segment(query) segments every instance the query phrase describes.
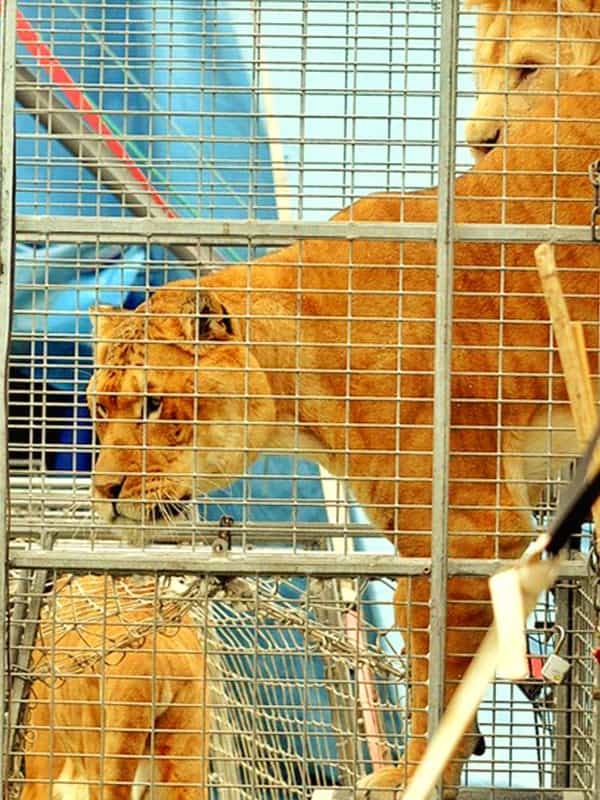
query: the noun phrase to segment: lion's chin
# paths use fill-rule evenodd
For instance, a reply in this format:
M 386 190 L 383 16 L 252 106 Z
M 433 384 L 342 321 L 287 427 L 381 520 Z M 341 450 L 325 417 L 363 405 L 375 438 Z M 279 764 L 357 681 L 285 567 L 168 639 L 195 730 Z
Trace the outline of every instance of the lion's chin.
M 142 528 L 161 528 L 168 527 L 195 519 L 196 504 L 191 501 L 191 497 L 185 496 L 179 500 L 159 502 L 149 504 L 132 501 L 122 501 L 111 504 L 109 514 L 106 503 L 96 510 L 96 516 L 112 529 L 117 528 L 122 528 L 130 530 Z
M 110 520 L 103 519 L 104 524 L 96 528 L 101 538 L 103 534 L 111 539 L 116 538 L 126 544 L 137 547 L 145 546 L 155 542 L 165 542 L 171 539 L 174 534 L 181 536 L 184 527 L 188 528 L 193 525 L 196 517 L 195 504 L 187 503 L 187 510 L 180 510 L 178 514 L 169 513 L 168 515 L 146 515 L 145 520 L 141 514 L 133 516 L 134 512 L 113 516 Z
M 192 508 L 189 502 L 170 503 L 162 503 L 152 507 L 145 507 L 140 510 L 136 509 L 128 510 L 130 509 L 119 510 L 118 516 L 116 516 L 111 524 L 126 524 L 130 525 L 134 524 L 155 527 L 164 527 L 188 520 L 192 517 Z

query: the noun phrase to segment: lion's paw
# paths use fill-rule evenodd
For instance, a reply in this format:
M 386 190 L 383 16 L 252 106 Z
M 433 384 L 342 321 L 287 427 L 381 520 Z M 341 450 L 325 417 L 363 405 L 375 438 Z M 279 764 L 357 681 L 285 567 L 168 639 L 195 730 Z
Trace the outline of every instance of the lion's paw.
M 385 767 L 363 777 L 358 783 L 356 796 L 358 800 L 398 800 L 401 796 L 404 785 L 404 771 L 396 767 Z
M 408 769 L 408 777 L 404 768 L 390 766 L 382 768 L 364 777 L 357 783 L 356 800 L 401 800 L 407 783 L 412 773 L 412 769 Z M 445 787 L 443 791 L 443 800 L 456 800 L 458 793 L 456 788 Z

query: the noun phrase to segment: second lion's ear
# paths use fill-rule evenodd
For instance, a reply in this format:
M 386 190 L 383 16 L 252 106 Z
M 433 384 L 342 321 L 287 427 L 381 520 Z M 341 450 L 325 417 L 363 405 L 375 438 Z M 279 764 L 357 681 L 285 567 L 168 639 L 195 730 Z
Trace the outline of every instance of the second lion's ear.
M 124 311 L 120 308 L 101 304 L 90 306 L 88 310 L 92 327 L 92 331 L 94 338 L 99 339 L 105 338 L 113 330 L 116 317 Z
M 200 341 L 205 340 L 222 340 L 230 338 L 236 335 L 236 327 L 227 309 L 216 293 L 204 290 L 200 290 L 189 295 L 189 299 L 184 305 L 184 312 L 188 317 L 181 321 L 188 334 L 188 338 Z
M 572 13 L 584 13 L 597 12 L 598 10 L 596 0 L 563 0 L 561 4 L 561 11 Z
M 106 305 L 90 306 L 88 312 L 90 317 L 92 328 L 92 334 L 94 341 L 94 346 L 95 360 L 97 364 L 103 363 L 105 353 L 109 343 L 115 336 L 115 328 L 124 312 L 123 309 Z

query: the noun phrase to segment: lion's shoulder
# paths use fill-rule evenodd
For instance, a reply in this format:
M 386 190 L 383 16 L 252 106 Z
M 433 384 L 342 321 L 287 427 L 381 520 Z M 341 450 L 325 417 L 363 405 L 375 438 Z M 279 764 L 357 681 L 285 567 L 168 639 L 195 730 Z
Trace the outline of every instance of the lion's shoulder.
M 400 222 L 403 196 L 396 193 L 374 193 L 358 199 L 350 205 L 338 212 L 330 220 L 334 222 L 343 222 L 347 221 L 366 222 L 374 221 L 381 222 Z

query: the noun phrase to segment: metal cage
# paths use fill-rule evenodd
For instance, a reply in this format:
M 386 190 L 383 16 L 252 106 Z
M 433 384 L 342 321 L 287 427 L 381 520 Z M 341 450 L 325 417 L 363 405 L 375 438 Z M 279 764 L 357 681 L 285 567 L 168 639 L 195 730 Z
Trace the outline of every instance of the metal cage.
M 431 734 L 445 709 L 444 687 L 455 685 L 466 658 L 464 630 L 477 640 L 489 622 L 482 587 L 508 556 L 498 531 L 527 516 L 532 533 L 545 527 L 580 447 L 567 420 L 562 373 L 532 259 L 533 244 L 553 239 L 569 304 L 584 327 L 592 374 L 598 375 L 598 244 L 590 241 L 589 215 L 599 206 L 586 174 L 598 122 L 591 112 L 597 13 L 581 12 L 584 33 L 569 29 L 574 10 L 554 3 L 535 13 L 527 2 L 461 7 L 457 0 L 301 0 L 138 0 L 5 0 L 1 1 L 0 334 L 4 355 L 0 494 L 3 510 L 2 622 L 6 656 L 0 678 L 4 710 L 0 720 L 5 797 L 27 800 L 135 797 L 206 800 L 364 798 L 358 782 L 381 767 L 412 762 L 425 743 L 424 708 Z M 462 798 L 596 798 L 598 791 L 597 637 L 598 587 L 593 528 L 586 525 L 574 542 L 557 586 L 541 599 L 528 624 L 530 675 L 518 684 L 497 679 L 479 708 L 476 751 L 452 786 Z M 150 321 L 163 315 L 191 333 L 192 360 L 161 364 L 175 385 L 192 380 L 185 397 L 204 426 L 169 442 L 170 454 L 191 453 L 190 489 L 175 495 L 155 486 L 155 451 L 146 422 L 166 431 L 165 406 L 185 395 L 177 388 L 153 395 Z M 135 419 L 105 410 L 106 392 L 90 381 L 102 349 L 125 336 L 108 305 L 137 320 L 141 378 L 135 390 L 113 389 L 110 402 L 136 395 Z M 140 495 L 122 509 L 105 454 L 136 452 Z M 215 416 L 222 429 L 219 453 L 205 438 L 206 385 L 220 381 L 218 410 L 235 404 L 239 417 Z M 163 284 L 188 279 L 193 289 L 178 313 L 148 313 Z M 201 370 L 202 347 L 223 353 L 231 335 L 245 347 L 242 365 Z M 558 641 L 571 670 L 559 686 L 545 681 L 540 671 Z M 256 260 L 296 270 L 285 286 L 258 280 L 248 265 Z M 534 438 L 518 416 L 533 399 L 510 388 L 520 380 L 538 388 Z M 221 307 L 206 306 L 205 292 L 229 264 L 238 264 L 237 283 L 219 286 Z M 256 387 L 260 352 L 270 350 L 268 391 Z M 133 439 L 105 436 L 107 418 L 127 423 Z M 254 418 L 253 406 L 276 398 L 275 419 Z M 526 441 L 519 474 L 509 441 Z M 571 143 L 565 127 L 572 123 L 588 138 Z M 562 85 L 572 65 L 589 78 Z M 265 424 L 277 434 L 255 444 Z M 546 32 L 527 36 L 531 20 Z M 265 298 L 284 304 L 276 314 Z M 293 255 L 276 255 L 297 242 Z M 352 411 L 370 401 L 374 411 Z

